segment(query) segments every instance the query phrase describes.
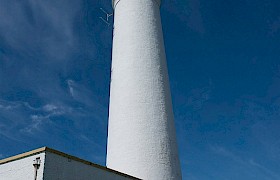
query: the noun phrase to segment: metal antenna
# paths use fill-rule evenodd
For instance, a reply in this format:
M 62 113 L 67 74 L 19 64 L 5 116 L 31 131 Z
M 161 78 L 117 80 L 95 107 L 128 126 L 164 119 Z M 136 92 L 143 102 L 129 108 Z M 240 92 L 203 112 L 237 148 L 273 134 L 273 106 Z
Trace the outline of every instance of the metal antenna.
M 110 22 L 109 24 L 103 17 L 99 17 L 103 22 L 109 26 L 110 26 Z
M 108 21 L 110 16 L 114 15 L 113 14 L 113 13 L 110 14 L 106 12 L 103 8 L 100 8 L 100 10 L 106 14 L 106 20 Z
M 109 18 L 114 14 L 112 13 L 110 14 L 106 12 L 103 8 L 100 8 L 101 11 L 105 14 L 106 14 L 106 19 L 102 18 L 104 17 L 99 17 L 101 20 L 109 26 L 110 25 L 109 20 Z

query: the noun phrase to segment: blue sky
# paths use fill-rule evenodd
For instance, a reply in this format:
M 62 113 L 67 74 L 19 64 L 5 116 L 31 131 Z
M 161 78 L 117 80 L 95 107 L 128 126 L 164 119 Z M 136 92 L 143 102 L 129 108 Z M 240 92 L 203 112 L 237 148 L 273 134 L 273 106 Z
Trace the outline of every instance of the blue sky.
M 280 156 L 280 0 L 236 0 L 232 1 L 218 0 L 164 0 L 161 9 L 163 27 L 176 125 L 181 164 L 184 179 L 193 180 L 249 180 L 280 180 Z M 97 0 L 0 0 L 0 159 L 42 146 L 48 146 L 100 164 L 105 165 L 111 55 L 112 37 L 112 26 L 108 27 L 98 18 L 103 15 L 99 8 L 112 12 L 111 1 Z

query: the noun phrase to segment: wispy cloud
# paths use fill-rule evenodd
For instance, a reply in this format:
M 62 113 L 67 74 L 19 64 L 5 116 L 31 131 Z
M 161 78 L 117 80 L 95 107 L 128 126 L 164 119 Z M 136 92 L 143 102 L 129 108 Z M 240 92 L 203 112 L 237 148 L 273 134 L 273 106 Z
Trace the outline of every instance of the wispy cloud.
M 88 30 L 79 28 L 79 23 L 86 23 L 79 19 L 80 15 L 84 15 L 82 11 L 83 5 L 83 1 L 54 0 L 46 1 L 29 0 L 23 1 L 12 1 L 4 0 L 0 2 L 0 37 L 2 40 L 0 43 L 1 48 L 0 55 L 0 120 L 0 133 L 7 138 L 15 139 L 19 139 L 21 132 L 37 133 L 44 130 L 47 125 L 51 126 L 56 124 L 55 119 L 59 118 L 71 121 L 77 121 L 81 119 L 92 119 L 97 122 L 102 121 L 102 116 L 106 111 L 106 107 L 101 106 L 99 102 L 93 94 L 92 89 L 80 84 L 74 80 L 67 80 L 69 76 L 76 77 L 76 72 L 72 69 L 76 69 L 76 61 L 80 62 L 84 59 L 92 59 L 95 54 L 95 46 L 93 42 L 95 37 L 90 38 L 82 36 Z M 91 62 L 85 61 L 86 64 L 82 67 L 85 72 Z M 15 128 L 17 133 L 12 133 Z M 78 54 L 84 54 L 78 58 Z
M 102 114 L 106 114 L 107 110 L 107 107 L 106 107 L 99 102 L 99 98 L 94 94 L 86 87 L 83 85 L 76 82 L 72 80 L 67 80 L 69 92 L 70 93 L 73 99 L 74 100 L 84 105 L 84 109 L 81 111 L 86 111 L 87 113 L 85 114 L 90 114 L 96 119 L 100 126 L 105 127 L 106 125 L 107 124 L 103 121 Z
M 87 88 L 83 85 L 76 82 L 72 80 L 67 80 L 67 81 L 69 92 L 73 99 L 84 104 L 88 106 L 93 106 L 95 105 L 95 101 L 97 97 L 94 97 L 93 93 Z
M 182 25 L 185 25 L 185 27 L 188 27 L 194 31 L 202 35 L 205 33 L 205 29 L 204 25 L 203 18 L 201 11 L 201 1 L 199 0 L 189 0 L 185 2 L 187 3 L 182 3 L 179 1 L 173 1 L 166 6 L 166 10 L 174 15 L 174 17 L 182 23 Z
M 89 120 L 91 119 L 95 121 L 95 126 L 106 129 L 106 124 L 103 120 L 103 114 L 106 114 L 106 107 L 104 107 L 99 103 L 97 98 L 93 94 L 90 90 L 72 80 L 68 80 L 69 92 L 71 98 L 65 102 L 62 100 L 57 99 L 55 102 L 51 99 L 45 103 L 37 107 L 32 106 L 28 102 L 20 101 L 14 101 L 0 100 L 0 116 L 1 120 L 0 124 L 1 134 L 10 139 L 16 139 L 19 137 L 19 133 L 11 133 L 14 131 L 11 129 L 22 129 L 18 132 L 23 133 L 27 133 L 31 134 L 44 132 L 47 133 L 46 127 L 54 126 L 56 123 L 55 119 L 59 117 L 64 118 L 75 121 L 78 121 L 85 118 Z M 84 135 L 82 140 L 88 141 L 90 139 L 86 139 Z
M 260 164 L 256 162 L 252 159 L 250 159 L 249 162 L 249 164 L 256 167 L 260 170 L 273 177 L 276 179 L 279 179 L 280 178 L 280 174 L 272 171 L 268 168 L 263 166 L 263 165 Z
M 272 35 L 274 35 L 279 32 L 280 28 L 280 17 L 277 18 L 277 19 L 273 21 L 270 25 L 270 29 L 269 33 Z
M 0 110 L 4 110 L 5 111 L 14 109 L 18 107 L 20 105 L 18 103 L 14 103 L 13 101 L 13 103 L 9 103 L 6 101 L 0 100 Z
M 81 7 L 81 1 L 73 1 L 69 2 L 64 0 L 52 1 L 38 1 L 34 0 L 20 1 L 7 1 L 5 0 L 0 2 L 0 36 L 2 40 L 0 44 L 2 51 L 0 53 L 1 60 L 0 75 L 0 84 L 1 88 L 0 93 L 7 94 L 6 97 L 15 96 L 24 91 L 44 101 L 45 98 L 50 99 L 66 99 L 64 90 L 61 86 L 60 77 L 65 71 L 68 62 L 73 60 L 72 56 L 80 49 L 79 36 L 73 32 L 75 31 L 74 25 L 77 15 Z M 24 99 L 24 93 L 19 97 Z
M 40 131 L 40 127 L 43 123 L 47 123 L 42 121 L 47 121 L 49 117 L 50 116 L 35 115 L 31 115 L 31 117 L 30 117 L 32 121 L 31 121 L 30 125 L 29 125 L 23 129 L 21 130 L 24 132 L 26 132 L 32 134 L 35 132 L 33 131 Z
M 210 145 L 210 150 L 217 154 L 227 157 L 235 161 L 236 162 L 243 164 L 247 164 L 247 162 L 245 161 L 239 156 L 230 151 L 224 147 L 220 146 L 216 146 Z
M 189 91 L 189 98 L 176 111 L 176 118 L 180 119 L 185 121 L 176 121 L 180 124 L 177 126 L 179 134 L 185 134 L 184 138 L 179 138 L 179 144 L 183 144 L 182 151 L 196 152 L 197 151 L 189 148 L 193 146 L 203 146 L 207 144 L 213 144 L 220 143 L 224 145 L 213 145 L 209 147 L 212 154 L 202 155 L 194 153 L 194 157 L 190 158 L 184 156 L 197 166 L 196 161 L 200 158 L 206 161 L 215 162 L 215 165 L 225 167 L 226 172 L 221 174 L 213 168 L 205 167 L 198 163 L 202 167 L 199 171 L 204 170 L 215 176 L 219 173 L 219 179 L 239 179 L 244 173 L 244 177 L 257 177 L 258 175 L 264 179 L 271 180 L 275 180 L 280 179 L 280 175 L 277 171 L 278 165 L 272 167 L 271 164 L 279 161 L 280 148 L 279 133 L 280 125 L 279 121 L 280 117 L 280 113 L 279 78 L 275 78 L 267 90 L 267 94 L 264 96 L 242 95 L 233 102 L 221 101 L 215 102 L 214 85 L 208 86 L 201 88 L 195 88 Z M 222 177 L 222 176 L 237 173 L 235 178 Z M 188 166 L 195 166 L 189 164 L 186 168 L 187 173 Z M 207 157 L 213 155 L 214 152 L 215 157 Z M 193 174 L 199 177 L 202 177 L 198 174 Z M 265 161 L 261 160 L 265 157 Z M 256 147 L 251 149 L 250 147 Z
M 239 165 L 243 166 L 244 167 L 249 170 L 257 169 L 264 172 L 264 173 L 271 178 L 268 179 L 275 179 L 275 180 L 280 178 L 280 174 L 277 172 L 275 172 L 261 164 L 256 162 L 254 159 L 250 158 L 243 158 L 235 153 L 229 150 L 224 147 L 218 146 L 210 146 L 210 150 L 216 154 L 230 159 Z
M 80 1 L 70 2 L 66 3 L 62 0 L 54 1 L 38 1 L 34 0 L 22 1 L 4 1 L 6 0 L 0 2 L 0 35 L 11 47 L 32 56 L 35 54 L 40 53 L 44 57 L 48 57 L 52 60 L 57 60 L 65 58 L 69 54 L 73 47 L 75 40 L 73 33 L 73 25 L 75 17 L 80 5 Z
M 207 86 L 209 87 L 199 88 L 197 88 L 192 90 L 188 100 L 187 103 L 188 104 L 196 111 L 201 109 L 206 102 L 210 99 L 211 95 L 211 86 Z
M 265 149 L 267 154 L 270 159 L 274 159 L 280 160 L 280 142 L 279 140 L 280 136 L 279 131 L 280 125 L 279 121 L 280 117 L 280 100 L 279 87 L 280 79 L 275 77 L 267 91 L 267 95 L 263 97 L 250 97 L 245 98 L 243 107 L 242 112 L 243 117 L 251 124 L 249 128 L 251 132 L 254 137 L 258 142 L 261 147 Z
M 40 108 L 38 108 L 36 109 L 31 107 L 30 109 L 34 111 L 32 112 L 37 114 L 31 114 L 30 116 L 31 122 L 26 127 L 22 129 L 22 132 L 26 132 L 31 134 L 42 131 L 41 127 L 42 128 L 45 125 L 51 122 L 51 118 L 53 117 L 64 116 L 71 116 L 72 110 L 72 108 L 65 105 L 57 105 L 51 104 L 47 104 Z
M 191 9 L 189 18 L 188 22 L 188 26 L 195 31 L 201 34 L 204 34 L 205 32 L 205 27 L 204 27 L 202 15 L 200 11 L 200 0 L 189 0 L 190 9 Z
M 67 82 L 69 90 L 69 92 L 73 98 L 75 97 L 74 90 L 74 86 L 73 88 L 74 84 L 74 81 L 72 80 L 68 80 Z

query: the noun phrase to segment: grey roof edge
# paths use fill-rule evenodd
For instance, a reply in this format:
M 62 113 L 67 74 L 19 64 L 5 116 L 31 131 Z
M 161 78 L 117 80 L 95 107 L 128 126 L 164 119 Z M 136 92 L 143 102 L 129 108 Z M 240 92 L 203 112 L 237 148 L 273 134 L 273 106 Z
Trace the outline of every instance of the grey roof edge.
M 43 147 L 33 150 L 23 153 L 13 156 L 6 158 L 0 160 L 0 165 L 13 161 L 28 157 L 34 155 L 38 154 L 42 152 L 46 151 L 47 147 Z
M 70 155 L 54 149 L 47 147 L 43 147 L 33 150 L 20 154 L 3 159 L 0 160 L 0 165 L 10 162 L 18 160 L 24 158 L 34 155 L 44 152 L 48 152 L 64 157 L 68 158 L 72 160 L 80 162 L 84 164 L 92 166 L 99 169 L 105 170 L 105 171 L 120 175 L 124 177 L 131 178 L 131 179 L 140 180 L 137 178 L 129 175 L 112 169 L 96 164 L 89 161 L 84 160 L 80 158 Z

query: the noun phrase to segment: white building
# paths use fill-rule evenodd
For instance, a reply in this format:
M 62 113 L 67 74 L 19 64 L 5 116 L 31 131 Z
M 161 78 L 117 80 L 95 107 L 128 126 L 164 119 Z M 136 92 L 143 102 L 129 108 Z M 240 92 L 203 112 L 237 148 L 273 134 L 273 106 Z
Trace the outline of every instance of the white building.
M 0 161 L 0 180 L 121 180 L 138 179 L 133 177 L 90 162 L 81 159 L 61 152 L 47 147 L 43 147 L 35 150 L 11 157 L 1 160 Z
M 114 16 L 114 29 L 111 78 L 110 99 L 107 154 L 107 167 L 143 179 L 162 180 L 181 179 L 181 172 L 178 154 L 174 121 L 166 60 L 160 13 L 160 8 L 161 0 L 113 0 Z

